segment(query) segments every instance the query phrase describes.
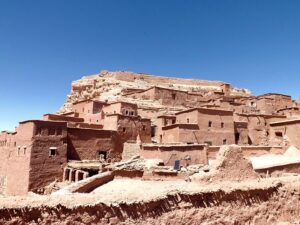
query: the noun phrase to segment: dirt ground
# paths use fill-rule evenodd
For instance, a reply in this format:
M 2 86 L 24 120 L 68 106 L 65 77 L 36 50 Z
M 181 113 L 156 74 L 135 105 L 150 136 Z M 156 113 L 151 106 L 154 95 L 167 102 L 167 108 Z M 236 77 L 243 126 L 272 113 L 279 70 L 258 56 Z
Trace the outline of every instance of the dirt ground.
M 60 196 L 43 196 L 32 194 L 27 196 L 9 197 L 0 197 L 0 224 L 142 224 L 250 224 L 296 224 L 300 221 L 299 217 L 300 209 L 298 202 L 300 198 L 300 176 L 288 176 L 288 177 L 245 180 L 240 182 L 225 181 L 207 184 L 197 182 L 173 181 L 145 181 L 138 179 L 116 179 L 96 189 L 92 193 L 82 194 L 77 193 Z

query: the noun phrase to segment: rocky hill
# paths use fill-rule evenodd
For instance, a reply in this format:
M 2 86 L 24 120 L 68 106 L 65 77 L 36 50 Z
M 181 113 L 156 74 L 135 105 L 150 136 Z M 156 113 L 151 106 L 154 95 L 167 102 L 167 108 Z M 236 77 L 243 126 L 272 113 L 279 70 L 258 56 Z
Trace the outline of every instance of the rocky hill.
M 155 86 L 165 88 L 176 90 L 185 91 L 193 93 L 201 93 L 208 96 L 216 92 L 222 91 L 222 85 L 229 85 L 229 95 L 234 96 L 250 96 L 251 94 L 249 90 L 235 88 L 225 82 L 217 81 L 197 80 L 177 78 L 169 77 L 155 76 L 142 73 L 124 72 L 116 72 L 102 71 L 98 74 L 85 76 L 78 80 L 73 82 L 71 92 L 67 97 L 67 99 L 64 105 L 59 112 L 62 113 L 69 112 L 73 103 L 78 101 L 90 99 L 105 101 L 117 101 L 115 100 L 137 103 L 140 108 L 149 108 L 159 109 L 163 111 L 168 110 L 175 111 L 182 110 L 182 107 L 174 107 L 172 108 L 163 106 L 157 101 L 147 101 L 147 100 L 127 98 L 124 94 L 132 92 L 145 90 Z

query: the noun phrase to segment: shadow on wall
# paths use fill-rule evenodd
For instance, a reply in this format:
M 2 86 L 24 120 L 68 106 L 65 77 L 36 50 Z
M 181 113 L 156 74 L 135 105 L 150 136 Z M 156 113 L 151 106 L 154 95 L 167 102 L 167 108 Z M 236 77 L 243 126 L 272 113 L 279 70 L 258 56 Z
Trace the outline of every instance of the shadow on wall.
M 68 145 L 67 150 L 67 159 L 70 160 L 81 160 L 79 155 L 76 150 L 75 147 L 72 142 L 70 137 L 67 137 L 67 141 Z

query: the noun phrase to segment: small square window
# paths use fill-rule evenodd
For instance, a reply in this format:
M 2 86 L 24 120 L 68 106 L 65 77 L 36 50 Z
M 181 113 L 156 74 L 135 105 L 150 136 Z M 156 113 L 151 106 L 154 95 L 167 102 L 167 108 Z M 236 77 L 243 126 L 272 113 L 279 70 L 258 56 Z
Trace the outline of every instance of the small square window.
M 106 161 L 107 159 L 107 151 L 98 151 L 97 154 L 98 159 L 101 161 Z
M 53 147 L 52 147 L 50 148 L 49 149 L 49 156 L 56 156 L 57 154 L 57 148 Z

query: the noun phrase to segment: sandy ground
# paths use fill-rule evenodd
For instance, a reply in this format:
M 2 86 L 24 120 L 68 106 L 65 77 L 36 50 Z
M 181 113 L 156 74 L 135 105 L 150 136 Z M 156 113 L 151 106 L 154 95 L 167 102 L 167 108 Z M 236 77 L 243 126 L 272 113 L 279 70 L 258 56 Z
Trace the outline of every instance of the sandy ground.
M 184 189 L 189 189 L 193 186 L 195 186 L 195 184 L 185 182 L 180 180 L 176 181 L 145 181 L 137 179 L 115 179 L 115 180 L 104 185 L 94 190 L 92 193 L 99 196 L 114 196 L 114 201 L 122 201 L 127 200 L 125 201 L 145 200 L 155 198 L 166 194 L 171 191 L 183 190 Z

